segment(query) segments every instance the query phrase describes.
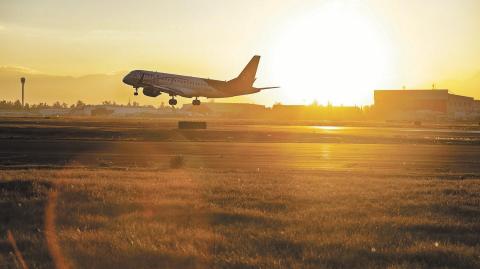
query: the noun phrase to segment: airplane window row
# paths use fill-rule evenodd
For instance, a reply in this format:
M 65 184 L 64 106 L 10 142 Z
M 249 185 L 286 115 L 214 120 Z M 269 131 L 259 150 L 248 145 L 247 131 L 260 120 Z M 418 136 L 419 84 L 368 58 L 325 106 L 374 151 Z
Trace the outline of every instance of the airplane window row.
M 168 81 L 170 82 L 184 84 L 192 86 L 201 86 L 201 84 L 196 82 L 194 82 L 183 80 L 179 80 L 173 79 L 173 81 L 171 80 Z
M 168 78 L 164 78 L 160 77 L 157 75 L 145 74 L 144 77 L 144 79 L 157 79 L 170 83 L 174 83 L 187 84 L 191 86 L 202 86 L 202 84 L 197 82 L 192 82 L 184 80 Z M 141 77 L 141 75 L 138 76 Z

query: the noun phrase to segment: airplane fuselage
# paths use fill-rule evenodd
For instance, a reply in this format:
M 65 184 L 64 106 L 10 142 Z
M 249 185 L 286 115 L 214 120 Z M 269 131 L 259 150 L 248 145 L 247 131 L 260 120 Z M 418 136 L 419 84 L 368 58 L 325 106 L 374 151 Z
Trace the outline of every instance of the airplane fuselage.
M 198 97 L 217 98 L 222 98 L 235 96 L 243 94 L 249 94 L 257 92 L 250 87 L 250 89 L 244 89 L 233 87 L 226 81 L 222 81 L 172 74 L 157 72 L 142 70 L 134 70 L 127 75 L 123 80 L 123 82 L 134 87 L 153 88 L 149 85 L 155 85 L 159 92 L 164 92 L 175 97 L 176 95 L 188 98 Z
M 135 70 L 126 75 L 123 79 L 123 82 L 135 88 L 134 95 L 138 95 L 138 89 L 143 87 L 143 94 L 150 97 L 157 97 L 162 93 L 166 93 L 172 97 L 169 101 L 169 105 L 176 105 L 175 96 L 179 96 L 196 99 L 192 102 L 195 106 L 201 104 L 197 97 L 218 98 L 225 98 L 256 93 L 262 90 L 269 89 L 278 87 L 254 88 L 253 84 L 256 78 L 255 77 L 260 58 L 260 56 L 254 56 L 240 74 L 234 79 L 227 81 L 214 80 L 202 78 L 172 74 L 142 70 Z

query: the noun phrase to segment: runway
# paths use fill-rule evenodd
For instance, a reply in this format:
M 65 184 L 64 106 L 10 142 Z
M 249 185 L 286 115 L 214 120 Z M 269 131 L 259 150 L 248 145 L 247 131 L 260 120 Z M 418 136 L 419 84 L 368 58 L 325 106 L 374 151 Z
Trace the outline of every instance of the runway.
M 58 121 L 51 120 L 45 121 L 3 122 L 0 137 L 0 168 L 55 167 L 59 168 L 76 166 L 91 167 L 166 169 L 172 156 L 183 156 L 187 168 L 244 169 L 316 169 L 339 170 L 391 171 L 458 174 L 475 175 L 480 173 L 480 133 L 477 129 L 414 128 L 318 126 L 299 126 L 233 125 L 214 123 L 208 130 L 182 131 L 176 129 L 172 122 L 119 122 L 108 122 Z

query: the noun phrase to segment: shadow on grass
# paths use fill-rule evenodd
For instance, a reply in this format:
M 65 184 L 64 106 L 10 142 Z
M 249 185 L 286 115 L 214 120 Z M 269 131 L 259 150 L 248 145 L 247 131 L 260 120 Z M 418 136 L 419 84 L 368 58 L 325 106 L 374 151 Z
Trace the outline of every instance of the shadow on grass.
M 413 252 L 394 252 L 388 251 L 384 252 L 380 251 L 374 252 L 364 248 L 347 247 L 339 243 L 334 245 L 327 245 L 317 249 L 323 255 L 316 257 L 311 257 L 304 259 L 303 264 L 306 268 L 372 268 L 389 268 L 393 265 L 403 268 L 478 268 L 478 263 L 473 259 L 467 259 L 462 255 L 439 249 L 437 250 L 420 250 Z
M 54 264 L 49 254 L 44 232 L 45 212 L 45 208 L 48 198 L 48 193 L 52 188 L 51 183 L 34 180 L 16 180 L 0 182 L 0 232 L 2 240 L 0 247 L 0 253 L 2 260 L 6 263 L 3 268 L 16 268 L 16 262 L 12 254 L 13 250 L 11 244 L 6 241 L 7 230 L 11 231 L 15 239 L 19 249 L 28 266 L 32 268 L 53 268 Z
M 479 268 L 480 260 L 478 252 L 480 213 L 475 199 L 471 199 L 473 191 L 440 191 L 440 195 L 463 196 L 454 200 L 450 199 L 446 205 L 443 198 L 431 203 L 409 203 L 399 211 L 401 216 L 418 216 L 418 222 L 401 222 L 391 225 L 390 220 L 371 223 L 361 227 L 362 220 L 357 227 L 354 220 L 359 217 L 353 212 L 346 216 L 341 216 L 339 212 L 328 212 L 340 218 L 331 218 L 332 223 L 338 221 L 340 226 L 345 226 L 342 220 L 353 224 L 346 227 L 351 233 L 344 228 L 333 231 L 339 238 L 332 237 L 328 231 L 304 230 L 295 227 L 305 227 L 307 219 L 298 220 L 288 217 L 292 211 L 309 204 L 296 197 L 285 197 L 271 206 L 262 203 L 270 197 L 260 195 L 243 198 L 242 193 L 228 190 L 222 197 L 218 194 L 209 201 L 225 210 L 225 213 L 216 213 L 211 215 L 211 224 L 223 239 L 216 248 L 214 261 L 217 268 L 390 268 Z M 258 210 L 256 214 L 244 213 L 250 210 Z M 432 221 L 432 224 L 425 224 L 424 220 Z M 265 215 L 257 215 L 258 212 L 265 212 Z M 364 237 L 368 242 L 361 242 Z
M 259 226 L 267 228 L 268 227 L 277 226 L 281 224 L 266 217 L 261 216 L 257 216 L 239 213 L 217 212 L 210 215 L 210 218 L 213 225 L 252 225 Z
M 208 268 L 205 258 L 173 251 L 185 242 L 181 240 L 169 243 L 168 238 L 162 238 L 164 231 L 160 230 L 158 234 L 154 230 L 164 227 L 173 227 L 177 230 L 187 230 L 198 226 L 203 216 L 188 206 L 175 204 L 169 205 L 153 205 L 139 202 L 135 199 L 116 199 L 111 196 L 128 195 L 128 191 L 134 192 L 138 190 L 112 186 L 107 189 L 97 189 L 89 185 L 77 185 L 73 188 L 66 184 L 60 187 L 60 202 L 58 206 L 59 217 L 57 223 L 67 236 L 63 243 L 66 256 L 70 258 L 69 262 L 79 268 Z
M 206 263 L 194 256 L 186 256 L 169 254 L 160 254 L 157 252 L 146 250 L 141 250 L 143 251 L 124 253 L 120 256 L 113 254 L 107 258 L 93 259 L 89 256 L 82 257 L 80 256 L 76 258 L 79 260 L 79 268 L 173 268 L 177 269 L 194 268 L 209 268 Z

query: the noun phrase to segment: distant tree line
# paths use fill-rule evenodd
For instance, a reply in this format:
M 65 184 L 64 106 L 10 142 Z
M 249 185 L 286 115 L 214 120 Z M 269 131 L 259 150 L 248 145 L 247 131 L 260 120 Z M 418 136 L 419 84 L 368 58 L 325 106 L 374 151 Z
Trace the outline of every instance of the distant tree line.
M 75 103 L 70 105 L 64 102 L 55 101 L 52 105 L 45 102 L 41 102 L 37 104 L 32 104 L 26 103 L 23 108 L 20 100 L 13 101 L 1 100 L 0 103 L 0 110 L 26 110 L 49 109 L 81 109 L 88 105 L 80 100 Z M 140 105 L 138 102 L 130 102 L 126 105 L 117 104 L 116 102 L 112 101 L 104 101 L 100 104 L 104 106 L 125 107 L 145 107 L 154 108 L 151 105 L 145 106 Z

